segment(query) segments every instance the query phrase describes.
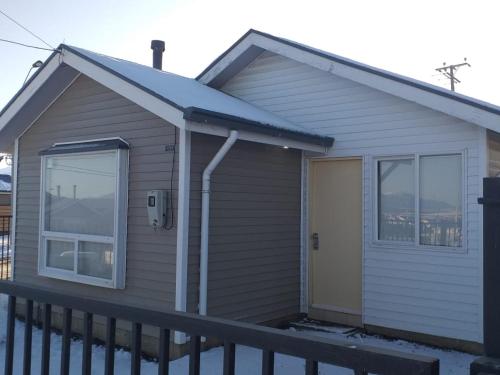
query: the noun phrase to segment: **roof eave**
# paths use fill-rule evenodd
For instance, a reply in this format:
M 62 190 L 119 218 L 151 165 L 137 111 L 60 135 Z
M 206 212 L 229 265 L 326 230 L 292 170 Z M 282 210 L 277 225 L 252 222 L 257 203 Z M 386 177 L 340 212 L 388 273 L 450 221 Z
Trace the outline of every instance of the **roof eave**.
M 225 114 L 194 107 L 189 107 L 184 110 L 184 119 L 200 123 L 208 123 L 234 130 L 244 130 L 258 133 L 273 137 L 289 139 L 291 140 L 329 148 L 333 146 L 334 138 L 330 137 L 304 133 L 296 131 L 280 128 L 269 124 L 265 124 L 235 116 Z

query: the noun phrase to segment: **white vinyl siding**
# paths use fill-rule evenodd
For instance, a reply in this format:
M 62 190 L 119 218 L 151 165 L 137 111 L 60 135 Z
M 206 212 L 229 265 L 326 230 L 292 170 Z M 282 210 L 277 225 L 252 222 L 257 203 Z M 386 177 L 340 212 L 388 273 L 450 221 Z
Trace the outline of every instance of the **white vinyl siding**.
M 479 152 L 480 128 L 475 125 L 326 72 L 269 52 L 265 52 L 223 86 L 223 91 L 259 106 L 316 132 L 335 137 L 335 143 L 328 156 L 333 157 L 363 156 L 364 165 L 363 178 L 364 210 L 363 323 L 398 329 L 477 342 L 482 342 L 482 299 L 479 207 L 476 200 L 480 193 L 481 170 Z M 420 153 L 425 154 L 464 153 L 464 202 L 465 240 L 463 252 L 406 249 L 396 246 L 374 244 L 374 190 L 376 186 L 376 172 L 374 168 L 376 158 Z

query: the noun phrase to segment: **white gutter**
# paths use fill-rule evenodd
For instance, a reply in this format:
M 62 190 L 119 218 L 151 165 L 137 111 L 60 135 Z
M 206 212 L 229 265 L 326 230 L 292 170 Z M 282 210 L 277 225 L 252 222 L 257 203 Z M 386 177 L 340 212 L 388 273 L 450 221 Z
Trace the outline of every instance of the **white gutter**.
M 209 216 L 210 210 L 209 206 L 210 202 L 210 182 L 211 174 L 234 144 L 238 138 L 238 131 L 231 130 L 228 138 L 204 170 L 202 180 L 202 196 L 201 219 L 201 234 L 200 257 L 200 268 L 199 315 L 207 315 L 207 297 L 208 275 L 208 251 L 209 229 Z

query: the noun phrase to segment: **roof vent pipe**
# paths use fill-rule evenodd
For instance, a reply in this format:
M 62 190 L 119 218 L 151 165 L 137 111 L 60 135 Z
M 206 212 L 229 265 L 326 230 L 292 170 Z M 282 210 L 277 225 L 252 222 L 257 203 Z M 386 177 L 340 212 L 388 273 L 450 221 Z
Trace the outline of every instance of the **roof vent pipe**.
M 162 70 L 162 59 L 163 53 L 165 50 L 165 42 L 160 40 L 152 40 L 151 43 L 151 48 L 153 51 L 153 68 L 160 70 Z

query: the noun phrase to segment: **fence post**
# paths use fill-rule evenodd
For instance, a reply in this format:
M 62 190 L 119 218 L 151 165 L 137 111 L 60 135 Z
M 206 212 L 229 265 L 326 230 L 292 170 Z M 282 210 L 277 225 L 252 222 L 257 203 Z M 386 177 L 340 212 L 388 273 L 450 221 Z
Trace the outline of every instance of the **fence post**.
M 500 295 L 498 287 L 500 283 L 500 232 L 498 229 L 500 226 L 500 178 L 483 178 L 483 198 L 478 198 L 478 203 L 483 205 L 483 321 L 484 351 L 485 357 L 479 358 L 472 363 L 470 369 L 470 375 L 477 375 L 481 373 L 494 374 L 500 374 L 500 318 Z

